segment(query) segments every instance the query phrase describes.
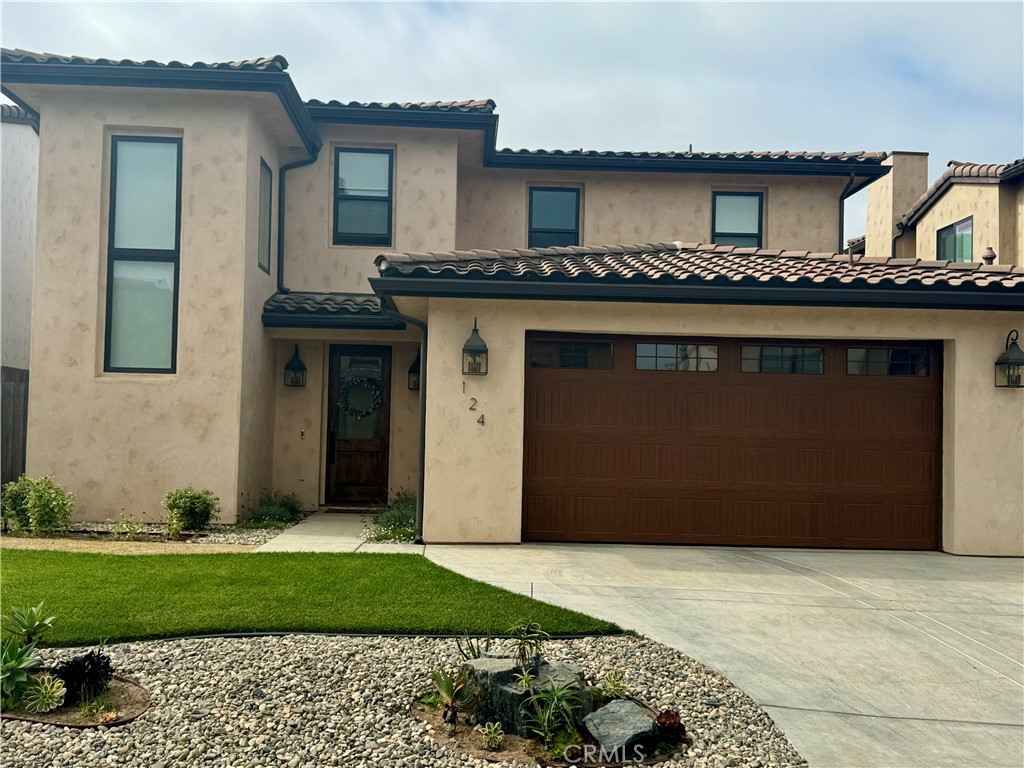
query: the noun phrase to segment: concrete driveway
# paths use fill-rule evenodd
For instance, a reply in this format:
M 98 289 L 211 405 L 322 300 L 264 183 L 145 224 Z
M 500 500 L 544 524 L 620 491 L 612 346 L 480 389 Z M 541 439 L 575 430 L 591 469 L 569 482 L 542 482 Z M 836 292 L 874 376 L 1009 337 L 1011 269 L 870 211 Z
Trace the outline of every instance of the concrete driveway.
M 722 672 L 766 708 L 813 767 L 969 767 L 1024 766 L 1024 562 L 1015 559 L 963 558 L 944 554 L 601 545 L 526 545 L 511 546 L 427 545 L 425 556 L 460 573 L 613 621 L 679 649 Z

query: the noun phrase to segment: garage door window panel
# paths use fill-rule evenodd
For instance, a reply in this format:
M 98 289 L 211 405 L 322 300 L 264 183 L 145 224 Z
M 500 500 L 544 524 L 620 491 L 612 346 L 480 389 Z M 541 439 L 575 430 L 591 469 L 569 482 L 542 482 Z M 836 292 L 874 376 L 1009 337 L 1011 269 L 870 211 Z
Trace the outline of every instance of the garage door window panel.
M 746 373 L 818 374 L 824 374 L 824 347 L 769 346 L 743 345 L 741 349 L 741 370 Z
M 565 369 L 590 369 L 609 370 L 613 369 L 613 347 L 612 342 L 536 341 L 531 343 L 531 367 L 536 368 Z
M 847 373 L 851 375 L 890 376 L 900 377 L 929 376 L 931 371 L 930 350 L 915 348 L 856 348 L 852 347 L 847 349 Z
M 637 343 L 636 348 L 636 370 L 711 372 L 718 371 L 718 345 L 648 343 Z

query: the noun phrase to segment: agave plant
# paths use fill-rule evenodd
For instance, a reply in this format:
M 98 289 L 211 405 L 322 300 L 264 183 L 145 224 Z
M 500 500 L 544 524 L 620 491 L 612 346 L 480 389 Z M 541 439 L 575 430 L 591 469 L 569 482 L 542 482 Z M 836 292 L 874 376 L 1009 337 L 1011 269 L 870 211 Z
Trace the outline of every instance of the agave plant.
M 432 674 L 432 682 L 443 707 L 442 720 L 452 726 L 452 731 L 457 726 L 459 712 L 472 712 L 475 708 L 480 691 L 471 683 L 467 670 L 461 670 L 455 674 L 442 669 L 437 669 Z
M 41 662 L 35 653 L 35 645 L 23 643 L 20 639 L 12 637 L 4 637 L 0 643 L 0 688 L 5 699 L 16 701 L 20 700 L 22 694 L 29 681 L 29 673 L 40 666 Z
M 8 632 L 23 638 L 26 644 L 33 645 L 39 641 L 44 633 L 51 629 L 55 619 L 54 615 L 47 617 L 43 612 L 43 602 L 23 611 L 15 607 L 11 608 L 7 625 Z
M 61 706 L 65 699 L 66 689 L 62 680 L 47 673 L 34 678 L 26 689 L 23 699 L 25 710 L 31 713 L 42 713 L 51 711 Z

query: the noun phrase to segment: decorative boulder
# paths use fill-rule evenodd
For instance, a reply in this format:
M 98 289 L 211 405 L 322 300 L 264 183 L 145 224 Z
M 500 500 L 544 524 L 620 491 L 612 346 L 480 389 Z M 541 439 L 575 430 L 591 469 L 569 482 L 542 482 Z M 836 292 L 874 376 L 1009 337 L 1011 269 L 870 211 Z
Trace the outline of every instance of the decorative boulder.
M 472 684 L 479 686 L 480 696 L 476 707 L 475 718 L 478 723 L 500 722 L 505 733 L 528 737 L 532 735 L 527 728 L 527 718 L 526 704 L 531 692 L 514 682 L 518 670 L 514 658 L 486 655 L 481 658 L 467 660 L 463 665 Z M 574 684 L 580 688 L 584 715 L 593 710 L 593 698 L 587 690 L 582 672 L 571 665 L 547 662 L 540 658 L 534 673 L 534 689 L 540 691 L 555 685 Z
M 620 699 L 612 701 L 584 718 L 584 725 L 596 740 L 604 753 L 621 755 L 636 744 L 653 735 L 656 731 L 656 723 L 648 713 L 633 701 Z

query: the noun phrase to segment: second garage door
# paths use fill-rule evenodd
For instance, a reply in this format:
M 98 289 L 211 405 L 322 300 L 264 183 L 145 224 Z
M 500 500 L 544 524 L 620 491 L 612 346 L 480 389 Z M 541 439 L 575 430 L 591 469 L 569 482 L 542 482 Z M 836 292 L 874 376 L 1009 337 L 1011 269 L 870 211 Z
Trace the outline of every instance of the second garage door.
M 527 339 L 523 539 L 538 541 L 687 543 L 695 544 L 926 549 L 938 548 L 941 458 L 941 346 L 933 344 L 696 338 L 604 337 L 533 334 Z

